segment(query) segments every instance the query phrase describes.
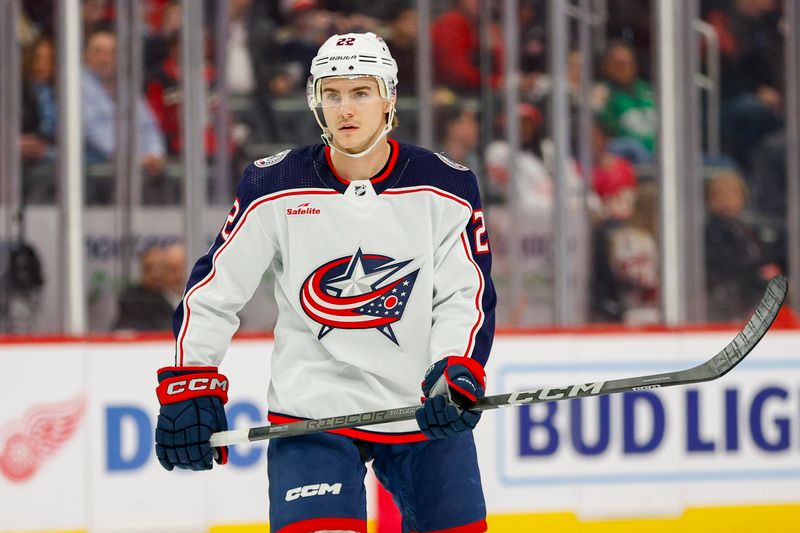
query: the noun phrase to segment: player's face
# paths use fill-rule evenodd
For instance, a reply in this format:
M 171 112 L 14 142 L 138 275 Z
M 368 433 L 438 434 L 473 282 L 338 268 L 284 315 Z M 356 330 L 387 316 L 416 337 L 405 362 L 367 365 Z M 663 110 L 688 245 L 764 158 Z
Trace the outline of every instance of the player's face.
M 386 115 L 392 105 L 381 97 L 377 81 L 371 76 L 353 78 L 331 78 L 322 80 L 321 93 L 322 109 L 327 126 L 337 147 L 344 151 L 356 153 L 366 149 L 380 133 L 385 125 Z

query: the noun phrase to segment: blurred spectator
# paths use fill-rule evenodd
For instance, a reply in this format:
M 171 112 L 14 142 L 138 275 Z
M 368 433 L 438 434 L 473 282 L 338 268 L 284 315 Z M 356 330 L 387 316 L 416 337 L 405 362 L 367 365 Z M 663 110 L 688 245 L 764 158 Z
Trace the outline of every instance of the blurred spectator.
M 326 9 L 334 12 L 345 13 L 351 16 L 356 13 L 361 17 L 366 17 L 375 20 L 390 20 L 394 15 L 397 9 L 402 9 L 415 3 L 415 0 L 383 0 L 379 1 L 371 0 L 323 0 L 322 3 Z M 375 28 L 369 28 L 351 29 L 350 31 L 364 32 L 365 31 L 375 31 Z M 395 50 L 390 48 L 393 56 Z
M 445 11 L 434 20 L 431 27 L 435 78 L 436 83 L 442 84 L 458 92 L 477 92 L 481 86 L 481 75 L 479 61 L 481 43 L 478 23 L 480 11 L 480 0 L 455 0 L 452 9 Z M 490 29 L 491 37 L 491 72 L 489 85 L 494 88 L 499 87 L 502 80 L 502 59 L 503 55 L 501 30 L 493 23 Z
M 87 154 L 86 159 L 87 163 L 108 161 L 113 157 L 115 148 L 115 123 L 118 112 L 115 101 L 116 87 L 116 38 L 113 33 L 104 30 L 100 30 L 88 36 L 85 49 L 85 67 L 82 72 L 81 82 L 83 125 Z M 141 95 L 134 91 L 133 97 L 137 104 L 139 145 L 139 156 L 143 167 L 149 175 L 156 175 L 163 171 L 165 150 L 163 136 L 156 123 L 151 110 Z
M 788 139 L 786 129 L 781 129 L 763 138 L 759 145 L 752 150 L 752 171 L 748 176 L 748 188 L 752 195 L 750 206 L 760 215 L 773 217 L 781 222 L 785 220 L 787 201 L 787 159 Z
M 228 3 L 228 10 L 229 18 L 226 66 L 225 78 L 227 83 L 227 87 L 231 94 L 242 96 L 251 96 L 256 88 L 255 67 L 250 47 L 253 36 L 250 31 L 250 23 L 259 19 L 251 16 L 252 0 L 234 0 Z
M 606 10 L 608 15 L 606 32 L 606 36 L 611 39 L 618 39 L 630 44 L 636 56 L 638 73 L 645 79 L 652 79 L 651 60 L 653 56 L 652 48 L 653 42 L 652 30 L 656 26 L 653 19 L 653 0 L 607 0 Z
M 518 21 L 520 36 L 520 60 L 519 65 L 522 74 L 533 72 L 538 73 L 544 73 L 547 69 L 547 34 L 545 2 L 520 2 L 518 12 Z
M 631 163 L 624 158 L 611 152 L 609 148 L 609 132 L 599 118 L 595 118 L 592 124 L 592 155 L 593 159 L 592 176 L 592 185 L 597 195 L 602 199 L 606 200 L 605 207 L 613 211 L 616 207 L 612 200 L 628 193 L 635 193 L 637 188 L 637 176 Z M 600 216 L 606 218 L 616 216 L 606 212 Z M 624 205 L 630 204 L 625 200 Z
M 780 6 L 777 0 L 735 0 L 724 8 L 711 9 L 705 16 L 714 27 L 720 39 L 722 100 L 721 107 L 721 136 L 723 151 L 735 158 L 742 168 L 749 169 L 751 150 L 764 136 L 780 128 L 782 123 L 783 56 L 784 40 L 779 27 L 781 15 Z
M 55 47 L 50 37 L 39 37 L 25 52 L 23 59 L 22 116 L 22 128 L 19 143 L 19 149 L 22 160 L 22 194 L 25 203 L 43 203 L 52 202 L 55 197 L 55 175 L 52 166 L 55 162 L 55 148 L 58 118 L 57 99 L 55 88 Z
M 144 58 L 146 71 L 148 75 L 166 59 L 170 52 L 170 41 L 179 32 L 181 25 L 181 14 L 180 3 L 176 0 L 146 0 L 144 17 L 146 26 L 146 34 L 144 44 Z
M 572 141 L 572 146 L 577 146 L 579 134 L 579 123 L 581 104 L 583 97 L 581 87 L 582 68 L 584 61 L 580 51 L 575 49 L 568 53 L 566 73 L 568 108 L 570 118 Z M 552 77 L 547 73 L 538 73 L 523 78 L 523 90 L 533 104 L 540 110 L 545 110 L 549 108 L 553 92 Z M 588 95 L 588 106 L 592 109 L 599 109 L 604 105 L 608 94 L 605 85 L 598 84 L 593 86 Z M 591 69 L 588 83 L 591 85 Z
M 733 321 L 743 319 L 752 311 L 753 303 L 758 301 L 769 280 L 780 272 L 780 268 L 766 257 L 763 244 L 755 230 L 743 221 L 743 213 L 747 200 L 745 184 L 741 176 L 734 171 L 728 170 L 713 175 L 706 183 L 706 200 L 709 217 L 705 228 L 706 284 L 708 299 L 708 319 L 712 321 Z
M 236 0 L 228 3 L 229 22 L 226 62 L 225 81 L 229 97 L 229 106 L 233 116 L 234 126 L 232 134 L 238 146 L 248 141 L 262 142 L 276 139 L 275 123 L 272 107 L 272 95 L 269 89 L 271 80 L 281 68 L 273 54 L 278 47 L 274 35 L 276 28 L 272 19 L 266 11 L 268 6 L 263 3 L 255 3 L 251 0 Z
M 41 37 L 35 41 L 25 53 L 23 60 L 22 133 L 19 144 L 20 152 L 24 162 L 54 162 L 54 148 L 57 126 L 57 98 L 54 85 L 55 71 L 55 50 L 53 42 L 49 37 Z
M 319 47 L 329 36 L 332 19 L 329 13 L 321 8 L 316 0 L 290 0 L 281 3 L 289 24 L 276 31 L 277 55 L 280 59 L 279 69 L 269 81 L 269 88 L 273 95 L 281 96 L 305 94 L 306 73 Z
M 417 93 L 417 75 L 416 60 L 418 35 L 417 12 L 415 7 L 402 3 L 397 3 L 393 9 L 388 13 L 389 27 L 385 40 L 398 66 L 398 73 L 403 82 L 398 85 L 398 94 L 403 95 L 412 95 Z
M 532 211 L 551 207 L 553 200 L 553 185 L 551 176 L 543 160 L 542 144 L 544 128 L 544 119 L 542 113 L 530 103 L 520 103 L 517 108 L 520 119 L 520 151 L 514 161 L 515 179 L 510 176 L 508 165 L 511 155 L 510 147 L 505 140 L 495 140 L 488 145 L 485 153 L 488 182 L 486 198 L 487 203 L 506 204 L 515 194 L 523 210 Z M 504 126 L 505 116 L 501 115 L 500 123 Z
M 657 118 L 653 93 L 649 83 L 638 77 L 637 64 L 633 48 L 622 41 L 614 41 L 608 46 L 602 64 L 602 73 L 605 81 L 596 92 L 599 107 L 598 111 L 606 129 L 610 134 L 609 150 L 635 163 L 649 162 L 652 158 L 656 137 Z
M 53 24 L 53 16 L 55 11 L 54 0 L 20 0 L 21 8 L 17 24 L 17 39 L 21 46 L 25 48 L 29 47 L 39 38 L 46 35 L 50 36 L 55 35 L 55 28 Z
M 635 324 L 657 323 L 659 319 L 658 296 L 659 284 L 659 266 L 657 245 L 649 230 L 636 224 L 638 203 L 637 179 L 630 164 L 623 159 L 608 152 L 606 135 L 597 123 L 593 129 L 593 147 L 594 153 L 593 186 L 602 203 L 603 213 L 601 219 L 594 229 L 591 290 L 591 317 L 593 321 Z
M 169 53 L 162 63 L 151 72 L 146 88 L 147 101 L 164 135 L 168 154 L 172 156 L 180 156 L 183 150 L 183 141 L 181 133 L 182 117 L 181 109 L 182 98 L 180 50 L 180 33 L 175 33 L 168 43 Z M 213 84 L 215 80 L 215 72 L 211 54 L 206 52 L 203 75 L 207 88 L 207 102 L 214 102 L 216 97 L 213 92 Z M 215 130 L 207 123 L 205 127 L 205 144 L 206 154 L 210 156 L 216 153 L 218 146 L 218 141 Z M 207 34 L 205 39 L 206 47 L 210 47 L 210 39 Z M 208 119 L 213 116 L 210 110 L 206 117 Z
M 538 99 L 549 91 L 551 83 L 547 71 L 547 35 L 545 2 L 521 2 L 518 9 L 519 45 L 519 87 L 522 96 L 538 106 L 542 103 Z
M 119 296 L 117 317 L 113 329 L 118 330 L 159 331 L 171 329 L 173 314 L 176 306 L 166 296 L 166 278 L 167 274 L 166 251 L 163 247 L 154 246 L 144 251 L 140 258 L 140 282 L 128 288 Z
M 479 140 L 479 127 L 475 111 L 457 103 L 437 105 L 435 120 L 436 141 L 441 150 L 450 159 L 471 169 L 479 169 L 479 163 L 477 151 Z
M 340 34 L 352 32 L 362 33 L 367 32 L 380 32 L 382 20 L 389 20 L 387 14 L 396 6 L 394 1 L 375 2 L 371 0 L 316 0 L 317 6 L 326 10 L 332 31 Z M 300 0 L 301 5 L 309 0 Z M 296 4 L 297 0 L 288 0 Z
M 165 298 L 172 304 L 173 309 L 176 308 L 183 295 L 187 280 L 187 261 L 185 245 L 178 243 L 165 247 L 163 251 L 164 267 L 164 282 L 163 286 Z
M 636 204 L 631 221 L 634 225 L 644 230 L 653 237 L 657 243 L 660 238 L 660 204 L 659 183 L 654 180 L 645 181 L 643 180 L 638 183 Z

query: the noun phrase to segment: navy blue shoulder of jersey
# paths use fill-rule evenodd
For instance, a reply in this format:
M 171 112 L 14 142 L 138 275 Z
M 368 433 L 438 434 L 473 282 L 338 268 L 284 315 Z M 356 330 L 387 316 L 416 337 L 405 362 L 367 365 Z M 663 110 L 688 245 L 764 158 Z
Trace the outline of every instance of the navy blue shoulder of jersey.
M 268 157 L 257 160 L 247 166 L 243 173 L 237 193 L 242 209 L 254 200 L 280 191 L 307 188 L 326 187 L 318 178 L 315 168 L 315 159 L 314 155 L 322 145 L 310 145 L 290 149 Z
M 191 271 L 184 294 L 188 294 L 189 290 L 200 282 L 212 271 L 214 256 L 226 243 L 238 223 L 257 200 L 284 191 L 308 188 L 326 188 L 315 170 L 314 152 L 319 150 L 321 145 L 311 145 L 287 150 L 256 161 L 248 165 L 244 171 L 237 190 L 237 195 L 220 231 L 217 235 L 213 244 L 206 254 L 198 259 Z M 183 320 L 183 306 L 181 301 L 173 316 L 173 331 L 177 339 Z
M 452 161 L 442 154 L 438 154 L 424 148 L 407 144 L 400 144 L 400 153 L 398 165 L 402 162 L 408 162 L 404 165 L 402 178 L 393 184 L 393 188 L 399 188 L 425 186 L 432 186 L 452 194 L 469 202 L 473 209 L 480 209 L 480 195 L 476 176 L 470 169 Z

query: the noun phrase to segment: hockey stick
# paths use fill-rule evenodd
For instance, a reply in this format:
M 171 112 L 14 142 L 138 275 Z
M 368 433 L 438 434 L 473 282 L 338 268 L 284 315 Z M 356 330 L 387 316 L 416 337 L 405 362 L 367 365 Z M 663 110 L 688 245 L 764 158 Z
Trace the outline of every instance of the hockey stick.
M 764 336 L 776 318 L 787 292 L 787 283 L 785 277 L 777 276 L 769 282 L 766 291 L 753 315 L 744 327 L 724 349 L 707 361 L 692 368 L 679 371 L 628 378 L 577 384 L 554 388 L 547 388 L 489 396 L 480 399 L 473 409 L 481 411 L 516 405 L 531 404 L 616 393 L 654 389 L 668 386 L 683 385 L 714 380 L 726 374 L 747 356 Z M 268 439 L 394 422 L 414 419 L 419 405 L 406 407 L 302 421 L 298 422 L 219 432 L 212 435 L 210 441 L 214 447 Z

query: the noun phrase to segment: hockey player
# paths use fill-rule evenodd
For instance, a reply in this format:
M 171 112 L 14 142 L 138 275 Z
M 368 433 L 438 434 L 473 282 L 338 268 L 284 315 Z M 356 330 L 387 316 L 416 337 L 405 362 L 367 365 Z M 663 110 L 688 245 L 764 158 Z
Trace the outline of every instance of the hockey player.
M 276 271 L 275 297 L 279 308 L 268 396 L 270 423 L 281 423 L 403 406 L 420 400 L 420 384 L 424 400 L 414 421 L 270 440 L 268 462 L 271 530 L 277 532 L 347 531 L 366 532 L 365 462 L 372 460 L 376 476 L 393 495 L 401 511 L 405 531 L 485 532 L 485 507 L 472 432 L 481 414 L 468 408 L 486 392 L 484 368 L 493 340 L 495 293 L 490 277 L 491 256 L 475 174 L 443 156 L 387 138 L 395 122 L 397 66 L 384 42 L 373 33 L 336 35 L 325 41 L 312 63 L 307 89 L 309 105 L 322 129 L 324 143 L 285 151 L 254 162 L 245 171 L 233 206 L 213 246 L 195 265 L 175 317 L 176 352 L 174 366 L 159 369 L 157 394 L 161 403 L 156 432 L 156 453 L 164 468 L 211 469 L 213 458 L 224 464 L 228 450 L 221 448 L 212 456 L 209 434 L 227 429 L 224 407 L 229 383 L 217 368 L 239 323 L 236 314 L 251 297 L 269 265 Z M 303 490 L 312 485 L 326 490 Z

